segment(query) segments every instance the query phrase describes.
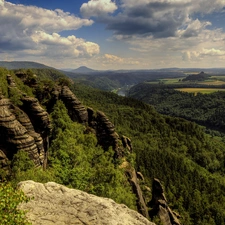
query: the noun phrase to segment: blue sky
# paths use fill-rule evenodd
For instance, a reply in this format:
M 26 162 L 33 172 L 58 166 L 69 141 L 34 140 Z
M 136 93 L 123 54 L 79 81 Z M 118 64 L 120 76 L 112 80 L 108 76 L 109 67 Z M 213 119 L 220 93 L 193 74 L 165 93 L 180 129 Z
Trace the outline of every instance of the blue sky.
M 177 67 L 196 67 L 200 68 L 207 67 L 225 67 L 225 0 L 118 0 L 34 0 L 0 0 L 0 59 L 9 61 L 18 60 L 34 61 L 58 68 L 76 68 L 80 66 L 87 66 L 94 69 L 147 69 Z

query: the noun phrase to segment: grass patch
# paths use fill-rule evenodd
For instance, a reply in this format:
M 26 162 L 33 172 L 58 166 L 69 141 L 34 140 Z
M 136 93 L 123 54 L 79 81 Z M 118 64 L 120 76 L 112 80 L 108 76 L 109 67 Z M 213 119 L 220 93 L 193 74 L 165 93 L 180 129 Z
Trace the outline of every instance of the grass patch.
M 209 94 L 214 92 L 221 91 L 225 91 L 225 89 L 211 88 L 177 88 L 179 89 L 174 89 L 176 90 L 184 92 L 195 93 Z

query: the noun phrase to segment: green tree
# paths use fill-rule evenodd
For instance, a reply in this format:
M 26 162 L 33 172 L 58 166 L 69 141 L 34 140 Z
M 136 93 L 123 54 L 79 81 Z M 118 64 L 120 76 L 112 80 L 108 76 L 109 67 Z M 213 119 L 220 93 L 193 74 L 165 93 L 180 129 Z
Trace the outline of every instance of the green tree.
M 21 210 L 18 209 L 18 205 L 23 202 L 26 202 L 30 199 L 25 196 L 23 192 L 19 190 L 15 190 L 9 183 L 2 182 L 1 184 L 0 182 L 0 218 L 1 224 L 8 225 L 13 225 L 11 224 L 20 225 L 32 225 L 26 219 L 25 212 Z

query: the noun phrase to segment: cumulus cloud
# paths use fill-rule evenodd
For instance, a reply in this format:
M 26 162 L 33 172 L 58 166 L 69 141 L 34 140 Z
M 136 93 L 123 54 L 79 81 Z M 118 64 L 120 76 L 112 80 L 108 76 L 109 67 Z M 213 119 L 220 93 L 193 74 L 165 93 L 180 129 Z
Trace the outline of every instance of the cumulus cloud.
M 99 53 L 99 47 L 97 44 L 80 39 L 73 36 L 63 37 L 58 34 L 58 32 L 69 30 L 76 30 L 83 26 L 89 26 L 93 24 L 92 20 L 78 18 L 74 15 L 59 9 L 53 10 L 49 10 L 32 6 L 27 6 L 19 4 L 13 4 L 3 0 L 0 0 L 0 30 L 1 34 L 0 39 L 0 51 L 4 52 L 11 51 L 20 51 L 20 54 L 25 53 L 32 55 L 47 55 L 51 56 L 60 55 L 66 55 L 71 57 L 92 56 Z
M 100 49 L 98 45 L 92 42 L 87 42 L 83 39 L 79 38 L 76 38 L 74 35 L 66 37 L 62 37 L 57 33 L 49 34 L 42 31 L 38 31 L 31 36 L 33 42 L 37 45 L 37 49 L 39 49 L 39 55 L 50 55 L 50 56 L 59 58 L 66 57 L 87 57 L 95 55 L 99 53 Z M 45 47 L 48 46 L 47 48 Z M 53 51 L 48 51 L 51 50 Z
M 211 49 L 202 49 L 204 50 L 200 53 L 204 55 L 217 56 L 224 56 L 225 54 L 225 50 L 222 50 L 213 48 Z
M 111 67 L 112 69 L 119 68 L 125 68 L 125 67 L 129 68 L 133 66 L 136 66 L 140 64 L 139 60 L 137 60 L 131 57 L 125 58 L 110 54 L 105 54 L 96 58 L 96 62 L 100 62 L 105 68 L 107 68 Z
M 114 1 L 108 0 L 91 0 L 87 3 L 83 3 L 80 9 L 81 12 L 84 17 L 88 18 L 92 17 L 103 16 L 109 13 L 113 13 L 116 9 L 117 11 L 117 6 Z
M 187 28 L 183 30 L 179 30 L 180 37 L 181 36 L 187 38 L 191 37 L 195 37 L 199 35 L 206 27 L 211 25 L 211 23 L 206 21 L 207 22 L 201 22 L 197 19 L 193 21 L 192 21 L 188 24 Z
M 146 37 L 151 36 L 155 38 L 160 38 L 175 37 L 179 35 L 178 31 L 183 30 L 183 37 L 197 36 L 200 31 L 210 24 L 206 21 L 201 21 L 193 18 L 193 15 L 200 14 L 200 13 L 207 14 L 223 9 L 225 6 L 225 0 L 207 0 L 209 1 L 201 0 L 152 0 L 120 0 L 118 5 L 119 9 L 117 15 L 105 16 L 103 18 L 101 13 L 93 13 L 97 17 L 96 20 L 106 24 L 106 29 L 114 31 L 115 36 L 119 36 L 125 39 L 132 38 L 135 36 L 139 36 Z M 92 0 L 88 2 L 96 5 L 99 1 Z M 88 9 L 88 3 L 85 4 L 85 8 Z M 90 16 L 92 10 L 90 6 Z M 94 12 L 95 12 L 96 8 L 94 8 Z

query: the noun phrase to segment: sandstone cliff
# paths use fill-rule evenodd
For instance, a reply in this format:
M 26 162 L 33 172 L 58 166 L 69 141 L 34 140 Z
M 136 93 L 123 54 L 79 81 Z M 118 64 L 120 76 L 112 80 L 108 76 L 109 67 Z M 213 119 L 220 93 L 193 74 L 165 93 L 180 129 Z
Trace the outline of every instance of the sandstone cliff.
M 31 136 L 26 128 L 18 121 L 16 117 L 13 113 L 14 107 L 9 99 L 3 97 L 5 96 L 0 96 L 0 148 L 2 152 L 2 158 L 6 158 L 2 162 L 6 162 L 7 159 L 11 160 L 14 154 L 18 151 L 23 149 L 24 151 L 28 152 L 29 157 L 33 160 L 36 166 L 40 166 L 43 159 L 43 152 L 41 152 L 42 148 L 38 135 L 34 139 L 35 133 Z
M 48 137 L 51 129 L 49 116 L 47 112 L 41 107 L 37 99 L 27 96 L 18 89 L 14 80 L 11 75 L 7 75 L 8 86 L 9 92 L 9 96 L 18 98 L 21 104 L 17 106 L 13 104 L 11 100 L 4 97 L 0 92 L 0 148 L 1 154 L 0 159 L 1 167 L 6 168 L 7 161 L 12 159 L 14 155 L 17 151 L 22 150 L 28 152 L 29 157 L 33 160 L 36 166 L 46 165 L 46 153 L 48 149 Z
M 168 205 L 167 200 L 165 196 L 163 188 L 159 180 L 158 179 L 154 179 L 152 187 L 152 199 L 148 204 L 152 209 L 150 212 L 150 216 L 152 217 L 156 215 L 158 215 L 163 225 L 180 225 L 179 218 L 178 220 L 179 215 L 171 210 L 169 206 Z
M 27 96 L 18 89 L 12 77 L 8 74 L 7 78 L 9 87 L 9 94 L 15 91 L 19 94 L 19 99 L 22 104 L 18 106 L 13 105 L 10 100 L 1 95 L 0 98 L 0 167 L 7 170 L 8 164 L 8 159 L 12 159 L 13 156 L 17 151 L 22 149 L 28 152 L 29 156 L 34 162 L 36 166 L 42 165 L 45 169 L 47 162 L 47 154 L 49 142 L 49 137 L 51 129 L 51 125 L 48 113 L 40 104 L 38 99 Z M 86 132 L 91 132 L 95 134 L 99 143 L 106 152 L 111 146 L 115 152 L 114 157 L 122 159 L 125 164 L 124 168 L 137 199 L 137 207 L 139 212 L 147 218 L 149 217 L 149 214 L 140 184 L 139 180 L 137 176 L 138 174 L 126 160 L 126 156 L 132 151 L 132 147 L 131 140 L 127 137 L 123 136 L 121 137 L 117 134 L 114 126 L 104 113 L 99 111 L 95 112 L 90 108 L 85 108 L 82 104 L 67 86 L 60 87 L 56 85 L 49 94 L 47 109 L 50 111 L 58 99 L 62 100 L 66 107 L 69 115 L 72 120 L 83 124 L 86 126 Z M 150 213 L 151 216 L 158 214 L 164 225 L 180 225 L 179 221 L 176 216 L 168 206 L 163 191 L 161 184 L 156 179 L 153 183 L 152 201 L 148 205 L 153 209 Z M 130 224 L 134 223 L 126 223 Z
M 85 108 L 77 98 L 67 86 L 63 86 L 61 90 L 60 96 L 59 96 L 60 98 L 64 103 L 67 108 L 69 116 L 70 116 L 73 121 L 78 121 L 76 122 L 84 123 L 85 124 L 88 120 L 88 114 L 86 109 Z
M 23 190 L 26 195 L 33 198 L 27 203 L 20 204 L 20 208 L 28 211 L 26 215 L 33 225 L 56 225 L 54 224 L 63 225 L 132 225 L 156 225 L 149 221 L 140 214 L 128 208 L 124 205 L 118 204 L 110 199 L 98 197 L 78 190 L 68 188 L 64 186 L 51 182 L 45 184 L 37 183 L 30 181 L 19 182 L 18 187 Z

